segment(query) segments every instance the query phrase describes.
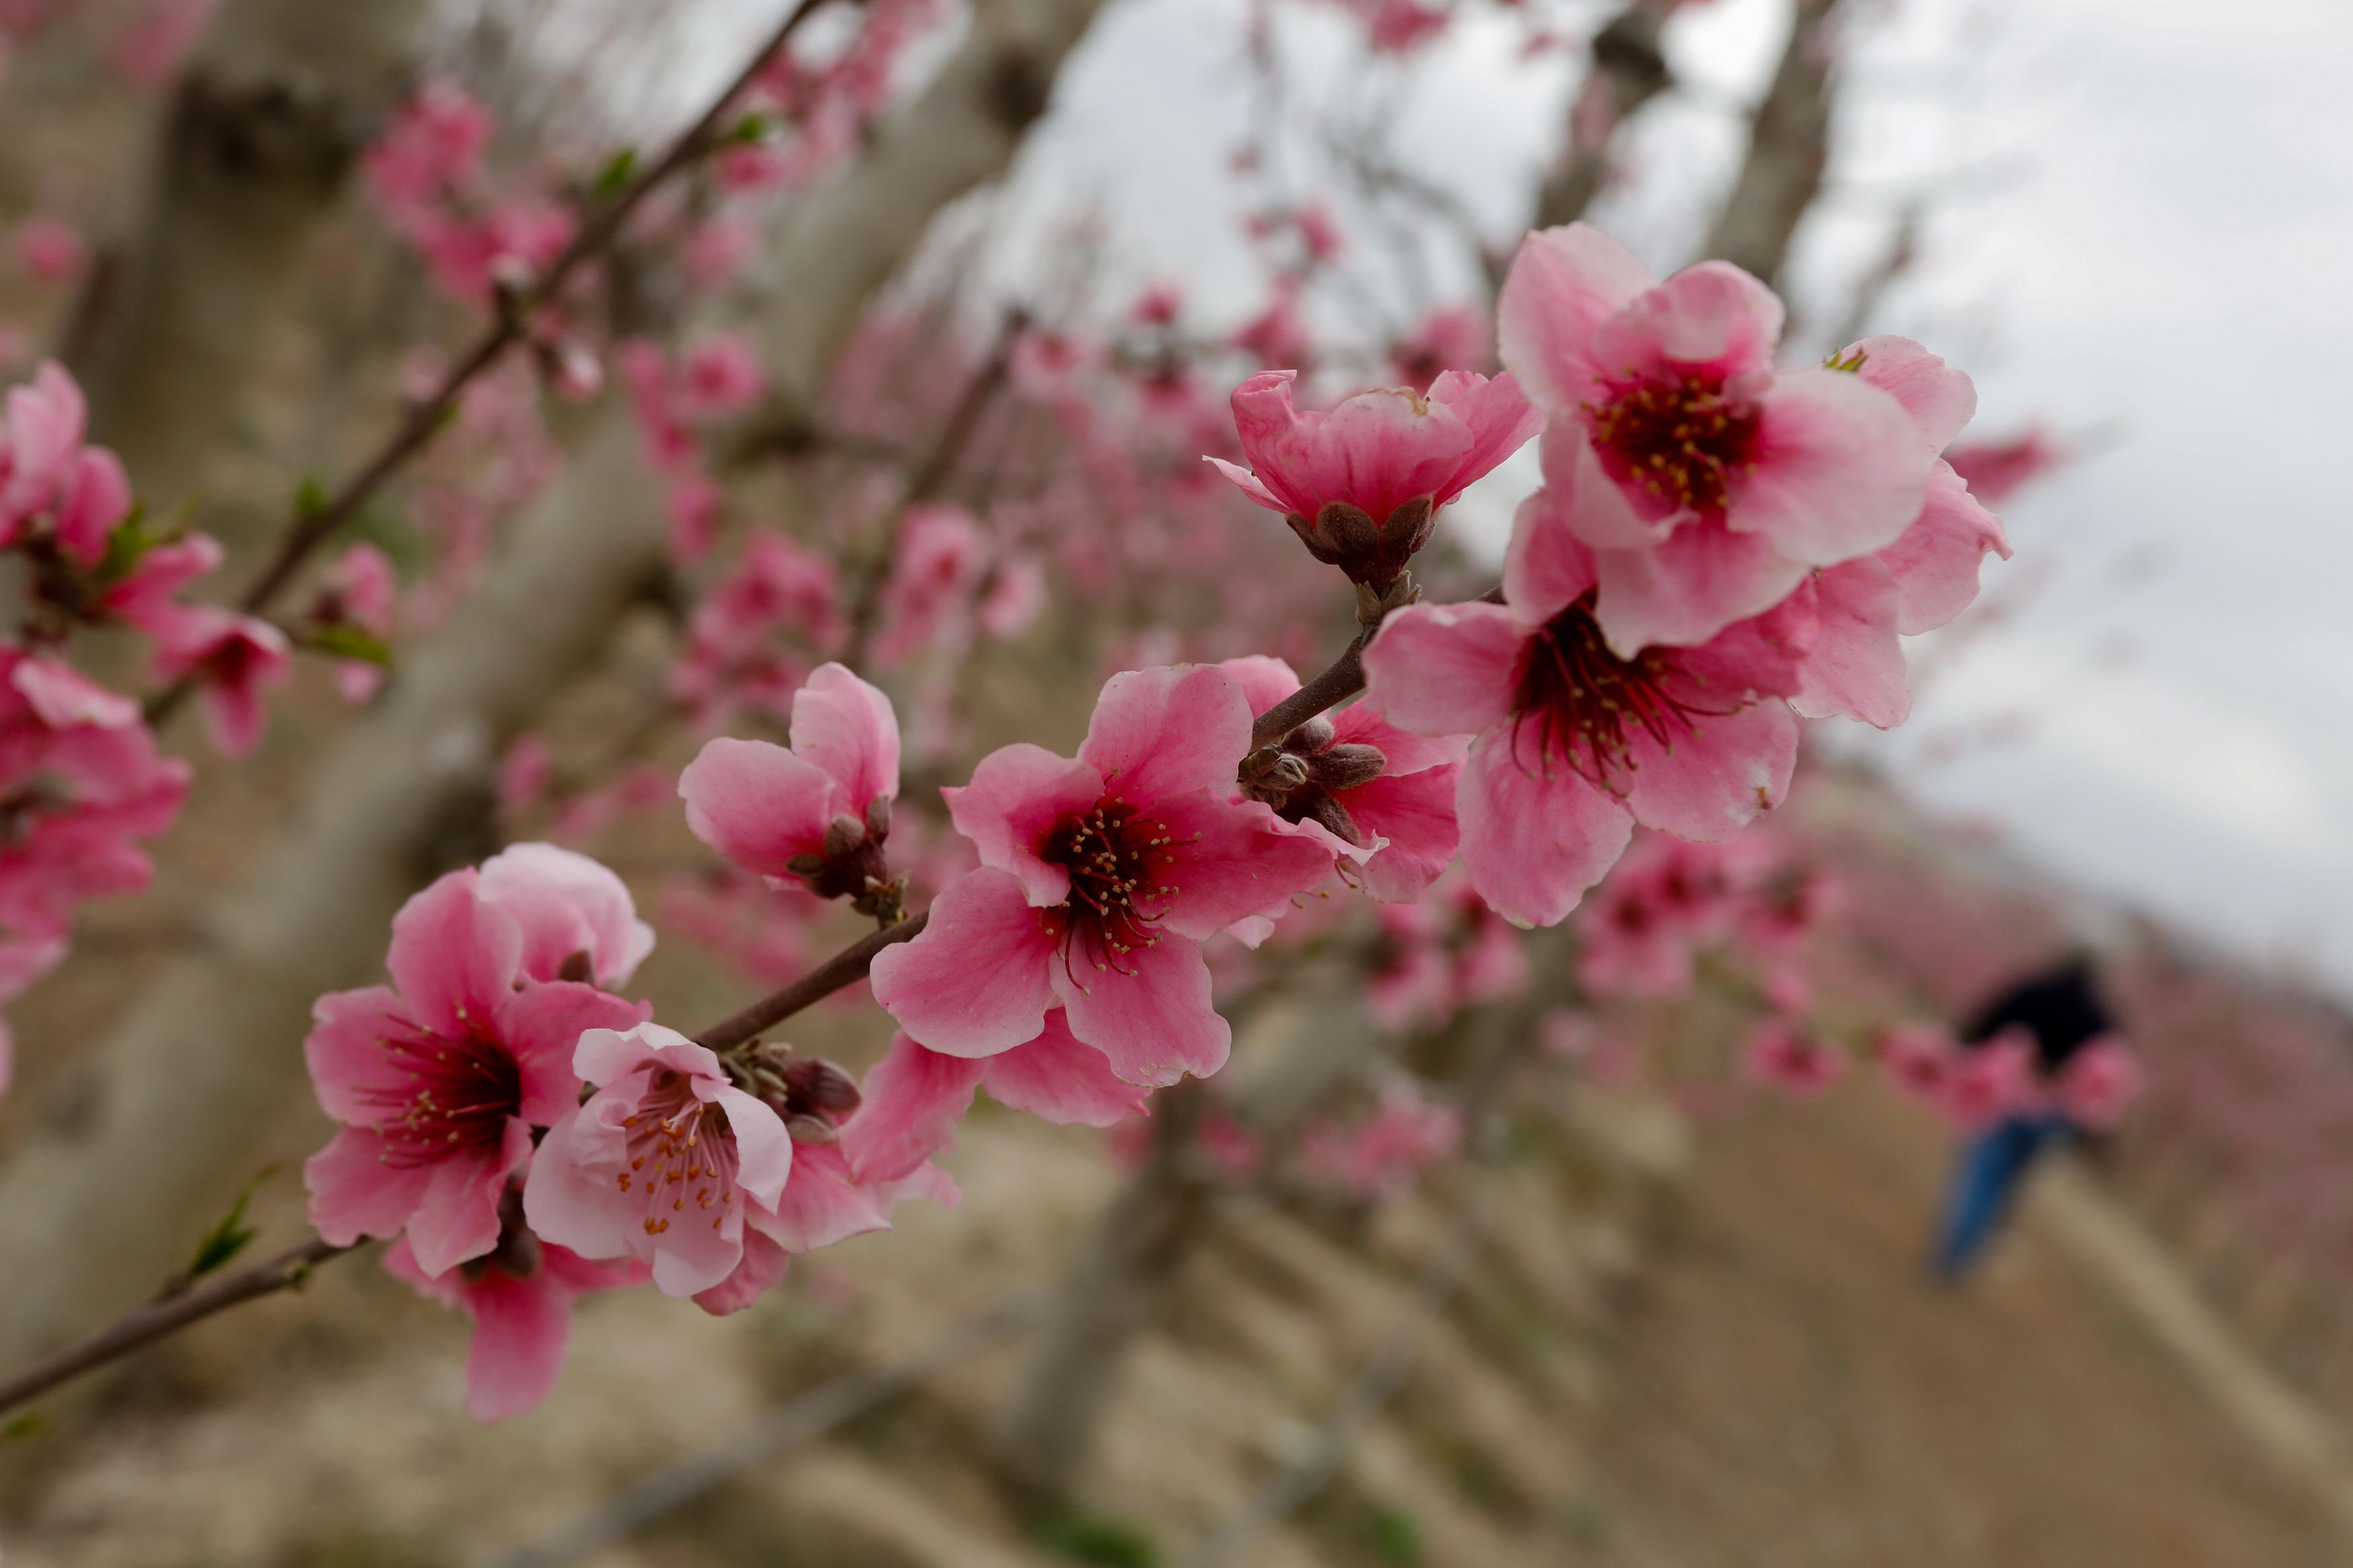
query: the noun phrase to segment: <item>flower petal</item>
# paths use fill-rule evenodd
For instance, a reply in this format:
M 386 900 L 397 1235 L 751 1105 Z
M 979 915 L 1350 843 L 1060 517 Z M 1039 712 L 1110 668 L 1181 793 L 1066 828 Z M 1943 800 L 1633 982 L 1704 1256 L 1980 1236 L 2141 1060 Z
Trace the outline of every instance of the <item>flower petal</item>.
M 1116 1075 L 1129 1083 L 1155 1087 L 1171 1085 L 1187 1074 L 1207 1078 L 1222 1067 L 1230 1049 L 1230 1028 L 1212 1006 L 1209 972 L 1197 942 L 1172 936 L 1124 955 L 1127 973 L 1089 968 L 1071 973 L 1057 963 L 1049 973 L 1055 993 L 1063 1003 L 1072 1036 L 1106 1054 Z
M 1736 837 L 1757 813 L 1778 805 L 1786 795 L 1796 760 L 1800 725 L 1783 701 L 1767 700 L 1729 716 L 1703 719 L 1698 734 L 1685 738 L 1669 752 L 1644 735 L 1633 736 L 1630 749 L 1636 764 L 1627 800 L 1637 820 L 1649 826 L 1702 842 L 1718 842 Z
M 1120 1079 L 1103 1052 L 1077 1039 L 1069 1030 L 1065 1013 L 1050 1012 L 1038 1038 L 987 1061 L 985 1084 L 993 1100 L 1053 1123 L 1108 1127 L 1146 1111 L 1149 1092 Z
M 839 1145 L 859 1181 L 888 1181 L 905 1176 L 952 1145 L 954 1129 L 967 1113 L 985 1070 L 984 1058 L 951 1056 L 930 1050 L 902 1033 L 894 1038 L 887 1056 L 868 1072 L 860 1087 L 863 1099 L 858 1110 L 839 1127 Z
M 955 829 L 974 844 L 983 864 L 1017 877 L 1029 903 L 1044 909 L 1060 903 L 1070 895 L 1068 871 L 1042 858 L 1040 853 L 1055 826 L 1066 817 L 1090 812 L 1106 792 L 1103 775 L 1088 763 L 1065 759 L 1037 745 L 1022 742 L 1003 747 L 980 759 L 966 785 L 942 789 Z
M 895 798 L 899 785 L 900 737 L 894 711 L 887 695 L 837 662 L 817 668 L 794 699 L 790 729 L 791 751 L 838 781 L 847 798 L 849 814 L 861 816 L 869 802 L 878 797 Z
M 1363 656 L 1371 704 L 1402 730 L 1430 735 L 1476 733 L 1501 722 L 1509 712 L 1528 635 L 1504 606 L 1476 603 L 1409 606 L 1389 616 Z
M 472 1025 L 488 1028 L 518 974 L 523 943 L 522 931 L 513 918 L 480 900 L 476 872 L 469 868 L 448 873 L 408 900 L 394 918 L 387 967 L 410 1015 L 430 1030 L 449 1035 L 465 1034 Z
M 1149 806 L 1165 796 L 1203 788 L 1225 795 L 1236 793 L 1236 770 L 1250 747 L 1252 716 L 1239 683 L 1216 666 L 1159 667 L 1114 675 L 1103 687 L 1078 755 L 1101 773 L 1106 795 Z
M 679 777 L 679 794 L 685 802 L 688 826 L 698 838 L 739 866 L 767 877 L 785 878 L 793 857 L 822 852 L 824 832 L 839 803 L 839 787 L 831 774 L 784 748 L 769 742 L 722 737 L 709 742 Z
M 953 881 L 934 901 L 925 931 L 912 940 L 885 949 L 872 962 L 871 982 L 874 997 L 911 1037 L 935 1050 L 961 1056 L 987 1056 L 1036 1037 L 1052 997 L 1047 973 L 1055 963 L 1053 938 L 1025 898 L 1019 882 L 1008 872 L 985 868 Z
M 1457 810 L 1465 867 L 1479 895 L 1504 918 L 1525 926 L 1555 925 L 1575 908 L 1585 890 L 1598 883 L 1623 852 L 1631 836 L 1632 817 L 1624 806 L 1570 770 L 1529 771 L 1514 759 L 1511 731 L 1498 729 L 1476 742 L 1458 782 Z

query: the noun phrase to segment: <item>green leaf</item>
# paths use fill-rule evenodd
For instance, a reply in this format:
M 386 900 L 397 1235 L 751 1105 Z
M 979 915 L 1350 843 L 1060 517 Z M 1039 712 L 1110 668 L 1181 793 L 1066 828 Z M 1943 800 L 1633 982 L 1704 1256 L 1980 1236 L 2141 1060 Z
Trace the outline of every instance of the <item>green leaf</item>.
M 359 660 L 388 668 L 393 661 L 393 650 L 383 638 L 364 628 L 347 622 L 332 622 L 316 626 L 307 635 L 308 645 L 316 651 L 339 658 Z
M 1045 1551 L 1072 1562 L 1100 1568 L 1158 1568 L 1162 1559 L 1157 1543 L 1146 1531 L 1128 1521 L 1075 1511 L 1050 1519 L 1036 1528 L 1037 1543 Z
M 616 195 L 628 185 L 635 172 L 638 160 L 638 151 L 632 147 L 623 147 L 611 155 L 595 182 L 592 192 L 600 198 Z
M 758 111 L 751 111 L 746 113 L 733 125 L 727 133 L 727 140 L 737 144 L 752 144 L 765 140 L 776 122 L 771 116 Z
M 176 536 L 177 528 L 158 529 L 152 526 L 143 502 L 135 504 L 130 514 L 109 534 L 105 551 L 96 573 L 100 583 L 115 584 L 131 574 L 147 552 Z
M 328 506 L 329 499 L 323 483 L 315 477 L 306 476 L 298 486 L 295 502 L 298 516 L 305 519 L 316 516 L 324 511 Z
M 184 1275 L 185 1280 L 190 1284 L 232 1261 L 255 1238 L 257 1229 L 245 1224 L 245 1216 L 254 1193 L 276 1172 L 276 1165 L 265 1166 L 236 1197 L 227 1214 L 201 1241 Z
M 19 1413 L 0 1425 L 0 1440 L 14 1441 L 27 1439 L 38 1436 L 47 1428 L 47 1422 L 44 1415 L 38 1409 L 28 1409 Z

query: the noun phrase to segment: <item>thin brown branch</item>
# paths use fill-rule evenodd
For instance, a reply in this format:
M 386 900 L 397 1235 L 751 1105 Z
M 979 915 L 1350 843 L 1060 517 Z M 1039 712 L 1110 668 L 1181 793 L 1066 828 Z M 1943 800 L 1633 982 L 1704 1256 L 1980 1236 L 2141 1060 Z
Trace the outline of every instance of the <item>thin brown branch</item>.
M 713 1051 L 723 1051 L 746 1042 L 798 1012 L 866 977 L 874 957 L 890 945 L 913 938 L 927 925 L 927 911 L 876 931 L 788 985 L 698 1035 L 695 1042 Z
M 91 1339 L 42 1361 L 0 1384 L 0 1414 L 8 1411 L 82 1373 L 122 1357 L 229 1307 L 301 1286 L 317 1265 L 350 1250 L 315 1237 L 266 1261 L 156 1301 L 130 1313 Z
M 767 40 L 660 159 L 635 178 L 611 201 L 594 210 L 559 256 L 522 292 L 501 301 L 493 321 L 446 373 L 431 393 L 413 405 L 375 455 L 321 503 L 298 507 L 279 548 L 238 601 L 247 614 L 260 614 L 284 591 L 311 554 L 360 512 L 448 424 L 464 390 L 528 336 L 533 321 L 583 266 L 609 249 L 650 194 L 711 151 L 731 106 L 807 20 L 830 0 L 800 0 Z M 161 723 L 193 692 L 193 680 L 184 678 L 150 698 L 144 707 L 149 723 Z

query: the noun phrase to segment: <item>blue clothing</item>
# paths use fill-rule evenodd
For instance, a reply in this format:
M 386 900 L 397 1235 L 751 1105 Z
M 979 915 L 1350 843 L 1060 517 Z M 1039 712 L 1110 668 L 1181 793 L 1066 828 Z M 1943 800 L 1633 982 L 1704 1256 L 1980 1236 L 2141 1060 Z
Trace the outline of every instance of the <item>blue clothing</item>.
M 2010 1117 L 1985 1130 L 1966 1145 L 1951 1183 L 1934 1261 L 1936 1273 L 1947 1282 L 1958 1279 L 1975 1263 L 2010 1210 L 2027 1172 L 2044 1152 L 2063 1142 L 2071 1130 L 2063 1116 L 2047 1114 Z

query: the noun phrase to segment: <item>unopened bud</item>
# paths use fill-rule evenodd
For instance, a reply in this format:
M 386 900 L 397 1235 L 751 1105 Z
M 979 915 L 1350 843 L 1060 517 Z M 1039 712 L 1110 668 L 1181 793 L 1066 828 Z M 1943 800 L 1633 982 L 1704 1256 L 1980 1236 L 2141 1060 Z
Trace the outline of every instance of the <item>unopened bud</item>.
M 867 837 L 879 845 L 887 839 L 891 826 L 892 809 L 892 800 L 889 796 L 877 795 L 867 803 L 864 814 L 864 820 Z
M 866 834 L 865 826 L 859 818 L 844 814 L 832 818 L 826 828 L 822 841 L 824 852 L 828 858 L 839 858 L 849 854 L 864 842 Z
M 1360 847 L 1364 841 L 1361 832 L 1345 808 L 1331 797 L 1319 792 L 1308 802 L 1305 815 L 1347 843 Z
M 786 861 L 786 869 L 794 875 L 806 879 L 813 879 L 822 875 L 828 867 L 828 857 L 818 854 L 805 853 L 793 856 Z
M 781 1074 L 788 1089 L 795 1111 L 818 1114 L 839 1120 L 855 1113 L 863 1100 L 856 1080 L 843 1068 L 822 1058 L 802 1057 L 790 1059 L 781 1067 Z
M 1306 721 L 1291 731 L 1282 743 L 1284 751 L 1304 755 L 1322 752 L 1333 744 L 1336 737 L 1335 728 L 1328 718 L 1319 715 Z
M 1377 747 L 1357 743 L 1335 744 L 1305 760 L 1306 776 L 1327 790 L 1339 790 L 1356 787 L 1381 776 L 1386 768 L 1386 757 Z

